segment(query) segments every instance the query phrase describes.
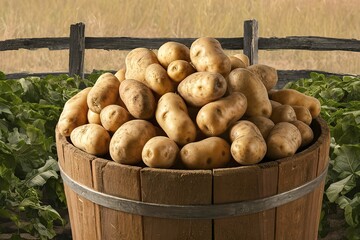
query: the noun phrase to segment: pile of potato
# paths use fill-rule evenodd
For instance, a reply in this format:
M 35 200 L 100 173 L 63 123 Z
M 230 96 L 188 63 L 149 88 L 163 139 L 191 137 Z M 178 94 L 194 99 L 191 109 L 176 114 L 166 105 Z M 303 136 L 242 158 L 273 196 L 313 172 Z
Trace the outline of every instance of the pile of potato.
M 318 100 L 291 89 L 275 90 L 274 88 L 278 80 L 276 69 L 266 65 L 257 64 L 249 66 L 249 59 L 243 54 L 228 56 L 215 38 L 205 37 L 195 40 L 189 48 L 181 43 L 167 42 L 160 47 L 157 52 L 144 48 L 137 48 L 129 52 L 125 60 L 125 68 L 119 70 L 116 74 L 106 73 L 101 75 L 93 86 L 82 90 L 65 104 L 57 126 L 60 133 L 69 138 L 75 146 L 88 153 L 99 156 L 107 156 L 118 163 L 136 165 L 142 162 L 150 167 L 170 168 L 175 165 L 190 169 L 210 169 L 224 167 L 235 161 L 242 165 L 256 164 L 264 159 L 271 160 L 292 156 L 300 149 L 308 146 L 313 141 L 313 132 L 310 126 L 311 120 L 320 114 L 320 104 Z

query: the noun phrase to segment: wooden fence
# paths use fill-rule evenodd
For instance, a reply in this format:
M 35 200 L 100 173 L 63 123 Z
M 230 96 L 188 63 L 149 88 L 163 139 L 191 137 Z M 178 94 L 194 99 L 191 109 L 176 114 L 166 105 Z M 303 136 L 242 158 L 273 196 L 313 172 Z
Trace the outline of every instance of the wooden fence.
M 119 37 L 85 37 L 85 25 L 81 22 L 70 26 L 70 37 L 46 38 L 37 38 L 15 39 L 0 41 L 0 51 L 24 49 L 34 50 L 41 48 L 47 48 L 50 50 L 69 50 L 69 75 L 75 75 L 84 76 L 84 55 L 86 49 L 121 50 L 131 50 L 138 47 L 143 47 L 151 49 L 157 49 L 164 43 L 168 41 L 176 41 L 189 46 L 196 38 L 141 38 Z M 318 37 L 311 36 L 276 38 L 278 37 L 264 38 L 258 36 L 258 22 L 255 20 L 248 20 L 244 22 L 244 36 L 235 38 L 217 38 L 220 42 L 223 48 L 227 50 L 236 50 L 243 49 L 243 52 L 249 57 L 251 65 L 258 62 L 258 50 L 277 50 L 290 49 L 305 50 L 328 51 L 345 51 L 360 52 L 360 40 Z M 314 69 L 310 70 L 278 70 L 279 80 L 278 87 L 282 87 L 286 82 L 300 78 L 308 77 L 310 72 L 314 71 L 330 75 L 352 75 L 344 73 L 330 73 Z M 62 74 L 65 72 L 48 72 L 46 73 L 15 73 L 6 75 L 7 79 L 29 76 L 42 76 L 50 74 Z

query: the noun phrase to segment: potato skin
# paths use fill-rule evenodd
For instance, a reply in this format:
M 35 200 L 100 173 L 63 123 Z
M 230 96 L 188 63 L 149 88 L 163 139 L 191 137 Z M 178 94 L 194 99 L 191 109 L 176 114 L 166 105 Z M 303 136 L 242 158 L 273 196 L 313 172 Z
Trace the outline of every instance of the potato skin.
M 269 134 L 271 130 L 274 126 L 275 125 L 273 121 L 271 119 L 261 116 L 255 116 L 248 119 L 248 120 L 256 125 L 260 131 L 264 139 L 266 139 Z
M 67 137 L 70 136 L 71 132 L 77 127 L 85 124 L 88 122 L 87 117 L 88 109 L 87 100 L 87 96 L 92 87 L 89 87 L 82 90 L 72 97 L 65 103 L 57 124 L 58 129 L 60 134 Z
M 173 81 L 178 83 L 180 82 L 188 76 L 195 72 L 196 71 L 192 65 L 187 61 L 183 60 L 176 60 L 172 62 L 171 62 L 168 67 L 167 70 L 168 75 Z
M 127 78 L 125 78 L 126 69 L 124 68 L 122 68 L 118 70 L 114 75 L 120 82 L 120 83 Z
M 145 80 L 145 72 L 147 67 L 151 64 L 155 63 L 159 63 L 157 57 L 155 53 L 149 49 L 145 48 L 135 48 L 128 53 L 125 59 L 125 65 L 126 70 L 125 75 L 125 79 L 134 79 L 144 83 Z
M 277 70 L 274 68 L 267 65 L 261 64 L 256 64 L 249 66 L 246 68 L 256 74 L 263 83 L 267 90 L 268 91 L 274 88 L 276 85 L 278 81 L 278 77 Z
M 144 84 L 136 80 L 130 79 L 125 79 L 121 84 L 118 90 L 121 98 L 130 114 L 135 118 L 142 119 L 149 119 L 153 117 L 155 111 L 156 105 L 155 98 L 153 94 L 149 88 Z
M 99 76 L 94 85 L 88 94 L 87 99 L 87 103 L 90 110 L 96 113 L 100 113 L 101 110 L 108 105 L 116 103 L 119 97 L 119 93 L 118 90 L 120 83 L 118 79 L 111 73 L 103 73 L 103 74 Z
M 302 138 L 301 140 L 301 134 L 297 127 L 292 124 L 288 122 L 279 122 L 273 127 L 268 136 L 266 140 L 268 150 L 267 151 L 266 156 L 271 160 L 273 160 L 293 156 L 301 145 Z
M 180 152 L 180 156 L 181 160 L 186 167 L 190 169 L 211 169 L 223 167 L 230 161 L 230 147 L 228 143 L 223 139 L 219 137 L 210 137 L 203 140 L 197 142 L 193 142 L 186 145 L 181 148 Z
M 185 103 L 182 98 L 178 95 L 170 92 L 165 94 L 159 99 L 155 114 L 156 119 L 161 128 L 164 130 L 168 137 L 180 145 L 184 145 L 195 140 L 196 136 L 196 129 L 195 125 L 189 117 L 187 107 Z
M 95 124 L 85 124 L 74 129 L 71 133 L 70 138 L 74 146 L 88 153 L 93 155 L 100 156 L 107 154 L 109 151 L 110 135 L 101 125 Z
M 188 62 L 190 62 L 190 51 L 188 47 L 186 45 L 176 42 L 168 41 L 159 47 L 157 56 L 160 63 L 165 69 L 168 68 L 169 64 L 174 61 L 177 60 L 184 60 Z
M 240 59 L 234 56 L 229 56 L 229 57 L 231 64 L 231 70 L 238 68 L 246 68 L 246 64 Z
M 145 75 L 145 82 L 147 86 L 157 94 L 160 96 L 168 92 L 174 92 L 175 88 L 174 84 L 173 83 L 168 75 L 166 70 L 159 64 L 155 63 L 150 65 L 146 68 Z
M 303 106 L 299 106 L 293 105 L 292 108 L 294 109 L 296 116 L 297 120 L 299 120 L 307 124 L 308 125 L 310 125 L 312 121 L 312 116 L 310 112 L 307 108 Z
M 224 52 L 219 41 L 213 38 L 207 37 L 199 38 L 193 42 L 190 48 L 190 59 L 197 71 L 202 72 L 210 72 L 222 74 L 225 78 L 231 70 L 231 63 L 229 58 Z
M 237 138 L 241 136 L 250 134 L 253 132 L 254 132 L 261 135 L 261 133 L 257 126 L 253 123 L 247 120 L 239 120 L 241 121 L 237 121 L 231 128 L 229 133 L 230 141 L 232 142 Z
M 156 131 L 154 126 L 148 121 L 139 119 L 134 119 L 136 120 L 131 120 L 125 123 L 121 126 L 117 130 L 112 137 L 109 145 L 110 153 L 111 158 L 116 162 L 123 164 L 134 165 L 142 161 L 142 150 L 147 141 L 152 138 L 156 136 Z
M 297 120 L 295 111 L 294 110 L 290 105 L 281 105 L 272 109 L 272 113 L 270 117 L 270 118 L 275 124 L 279 122 L 291 122 Z
M 248 107 L 244 115 L 248 117 L 257 116 L 261 116 L 270 117 L 272 110 L 271 104 L 269 99 L 267 91 L 264 85 L 261 81 L 255 74 L 248 70 L 243 68 L 239 68 L 232 70 L 227 79 L 228 81 L 228 89 L 229 93 L 235 92 L 239 92 L 243 93 L 246 97 L 248 101 Z
M 210 136 L 217 136 L 223 133 L 227 130 L 229 126 L 239 120 L 244 114 L 247 108 L 247 100 L 244 94 L 239 92 L 235 92 L 228 96 L 207 104 L 202 107 L 199 111 L 197 115 L 196 120 L 198 126 L 205 135 Z
M 201 107 L 210 102 L 218 99 L 222 97 L 226 92 L 227 88 L 227 84 L 225 79 L 222 75 L 218 73 L 204 72 L 197 72 L 190 75 L 180 82 L 177 89 L 179 93 L 184 99 L 187 103 L 193 106 Z
M 149 167 L 158 168 L 169 168 L 173 166 L 176 160 L 179 153 L 179 148 L 175 142 L 169 138 L 165 136 L 156 136 L 147 141 L 143 148 L 142 153 L 142 159 L 145 164 Z
M 241 60 L 245 65 L 245 67 L 248 67 L 250 65 L 250 61 L 247 55 L 246 55 L 242 53 L 237 53 L 239 54 L 234 54 L 233 56 Z
M 87 115 L 88 121 L 88 123 L 92 123 L 101 125 L 100 114 L 92 112 L 89 108 Z
M 281 90 L 274 91 L 270 93 L 269 94 L 269 98 L 282 104 L 292 105 L 303 106 L 307 108 L 310 112 L 312 116 L 312 118 L 316 118 L 320 113 L 321 107 L 319 100 L 313 97 L 304 94 L 296 90 L 292 89 L 279 89 Z
M 301 139 L 302 139 L 301 143 L 300 148 L 303 148 L 309 145 L 312 141 L 314 137 L 314 135 L 313 131 L 310 126 L 303 122 L 299 120 L 295 120 L 297 121 L 290 122 L 298 128 L 301 134 Z
M 111 133 L 113 133 L 123 124 L 131 119 L 131 116 L 129 112 L 124 108 L 118 105 L 107 105 L 100 113 L 100 118 L 101 124 L 105 129 Z

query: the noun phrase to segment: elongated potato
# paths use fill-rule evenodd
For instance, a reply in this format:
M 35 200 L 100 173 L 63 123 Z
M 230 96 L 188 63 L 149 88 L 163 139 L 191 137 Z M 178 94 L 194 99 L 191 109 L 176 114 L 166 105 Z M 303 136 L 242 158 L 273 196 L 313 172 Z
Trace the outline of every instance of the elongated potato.
M 301 140 L 301 134 L 297 127 L 292 124 L 288 122 L 280 122 L 275 125 L 270 132 L 266 140 L 267 146 L 267 151 L 266 155 L 269 159 L 273 160 L 293 156 L 301 145 L 302 138 Z
M 87 100 L 87 96 L 92 87 L 89 87 L 82 90 L 72 97 L 65 103 L 57 124 L 58 129 L 60 134 L 64 136 L 70 136 L 70 135 L 74 128 L 85 124 L 88 122 L 87 117 L 88 109 Z
M 291 122 L 296 120 L 296 114 L 293 108 L 289 105 L 281 105 L 272 109 L 272 113 L 270 117 L 270 118 L 275 124 L 279 122 Z
M 319 100 L 315 98 L 302 93 L 296 90 L 292 89 L 280 89 L 280 90 L 269 93 L 269 98 L 282 104 L 302 106 L 307 107 L 310 112 L 312 116 L 312 118 L 316 118 L 320 113 L 321 107 Z
M 156 55 L 152 50 L 145 48 L 135 48 L 128 53 L 125 59 L 125 65 L 126 70 L 125 75 L 125 79 L 134 79 L 144 83 L 145 80 L 145 72 L 147 67 L 151 64 L 155 63 L 159 63 Z
M 177 158 L 179 152 L 179 148 L 175 142 L 169 138 L 164 136 L 156 136 L 147 141 L 143 148 L 142 153 L 142 159 L 145 164 L 150 167 L 157 168 L 169 168 L 174 165 Z
M 234 56 L 229 56 L 229 57 L 231 64 L 231 70 L 238 68 L 246 68 L 246 64 L 240 59 Z
M 123 164 L 134 165 L 142 161 L 142 150 L 147 141 L 156 136 L 156 131 L 154 125 L 147 121 L 139 119 L 135 119 L 127 122 L 120 126 L 114 134 L 111 139 L 109 147 L 110 153 L 111 158 L 116 162 Z
M 209 72 L 218 73 L 226 77 L 231 70 L 231 63 L 229 58 L 223 50 L 219 41 L 213 38 L 207 37 L 199 38 L 193 42 L 190 48 L 190 58 L 197 71 L 202 72 Z
M 196 120 L 198 126 L 201 130 L 204 133 L 208 136 L 217 136 L 223 133 L 227 130 L 229 126 L 239 120 L 244 114 L 247 108 L 247 100 L 244 94 L 239 92 L 235 92 L 230 95 L 226 97 L 207 104 L 202 107 L 199 111 L 197 115 Z
M 101 126 L 97 124 L 86 124 L 77 127 L 71 132 L 70 137 L 72 143 L 76 147 L 88 153 L 93 155 L 100 156 L 107 154 L 109 152 L 110 134 Z
M 174 92 L 175 88 L 174 84 L 173 83 L 168 75 L 166 70 L 159 64 L 155 63 L 150 65 L 146 68 L 145 75 L 145 84 L 152 90 L 157 94 L 160 96 L 168 92 Z
M 310 125 L 312 121 L 312 116 L 310 112 L 307 108 L 303 106 L 299 106 L 293 105 L 292 108 L 294 109 L 296 116 L 297 120 L 299 120 L 307 124 L 308 125 Z
M 278 77 L 277 70 L 274 68 L 267 65 L 261 64 L 255 64 L 248 67 L 246 68 L 256 74 L 258 77 L 263 83 L 267 90 L 268 91 L 274 88 L 276 85 L 278 81 Z
M 193 142 L 185 145 L 180 151 L 180 157 L 185 166 L 190 169 L 211 169 L 223 167 L 230 161 L 230 147 L 228 143 L 223 139 L 219 137 L 210 137 L 203 140 L 197 142 Z
M 236 161 L 240 164 L 245 165 L 250 165 L 255 164 L 261 161 L 264 157 L 266 153 L 267 149 L 266 143 L 260 131 L 255 124 L 249 121 L 245 120 L 240 120 L 231 128 L 230 133 L 230 139 L 232 140 L 231 149 L 231 154 L 235 161 Z
M 111 73 L 103 73 L 96 81 L 94 85 L 88 94 L 87 99 L 87 103 L 90 110 L 96 113 L 100 113 L 101 110 L 108 105 L 116 103 L 119 97 L 119 93 L 118 91 L 120 83 L 118 79 Z
M 121 84 L 118 90 L 121 98 L 130 114 L 134 117 L 140 119 L 149 119 L 153 117 L 155 111 L 156 105 L 155 98 L 153 94 L 149 88 L 144 84 L 136 80 L 130 79 L 125 79 Z
M 89 108 L 87 116 L 88 120 L 88 123 L 92 123 L 101 125 L 100 114 L 92 112 Z
M 217 73 L 205 72 L 197 72 L 190 75 L 180 82 L 177 89 L 179 93 L 184 99 L 187 103 L 191 105 L 200 107 L 210 102 L 218 99 L 222 97 L 226 93 L 227 85 L 225 78 L 221 74 Z
M 248 107 L 244 115 L 248 117 L 257 116 L 261 116 L 270 117 L 272 110 L 271 104 L 269 99 L 267 91 L 264 85 L 261 81 L 255 74 L 248 70 L 243 68 L 239 68 L 232 70 L 227 79 L 228 81 L 228 87 L 229 93 L 235 92 L 239 92 L 243 93 L 246 97 L 248 101 Z
M 272 100 L 270 100 L 270 101 L 272 108 L 273 109 L 278 106 L 281 106 L 282 104 L 276 101 Z
M 113 133 L 123 124 L 131 119 L 131 116 L 129 112 L 124 108 L 118 105 L 107 105 L 100 113 L 100 118 L 101 124 L 105 129 L 111 133 Z
M 195 125 L 189 117 L 187 107 L 185 103 L 182 98 L 178 95 L 170 92 L 165 94 L 159 99 L 155 115 L 157 121 L 161 128 L 164 130 L 168 137 L 180 145 L 184 145 L 195 140 L 196 136 L 196 129 Z
M 121 82 L 126 79 L 125 76 L 126 69 L 124 68 L 119 69 L 114 75 L 114 76 Z
M 271 119 L 261 116 L 255 116 L 248 119 L 250 121 L 256 125 L 260 131 L 264 139 L 266 139 L 271 130 L 274 126 L 275 125 L 273 121 Z
M 303 122 L 299 120 L 295 120 L 297 121 L 290 122 L 298 128 L 301 134 L 301 139 L 302 139 L 301 143 L 300 148 L 303 148 L 307 146 L 313 141 L 314 135 L 313 131 L 310 126 Z
M 234 54 L 233 56 L 241 60 L 245 65 L 245 67 L 248 67 L 250 65 L 250 61 L 247 55 L 246 55 L 242 53 L 237 53 L 239 54 Z
M 195 72 L 196 71 L 192 65 L 187 61 L 183 60 L 176 60 L 172 62 L 171 62 L 168 67 L 167 70 L 168 75 L 172 80 L 176 82 L 180 82 L 188 76 Z
M 165 69 L 168 68 L 169 64 L 174 61 L 177 60 L 184 60 L 188 62 L 190 62 L 190 51 L 188 47 L 186 45 L 176 42 L 168 41 L 159 47 L 157 56 L 160 63 Z

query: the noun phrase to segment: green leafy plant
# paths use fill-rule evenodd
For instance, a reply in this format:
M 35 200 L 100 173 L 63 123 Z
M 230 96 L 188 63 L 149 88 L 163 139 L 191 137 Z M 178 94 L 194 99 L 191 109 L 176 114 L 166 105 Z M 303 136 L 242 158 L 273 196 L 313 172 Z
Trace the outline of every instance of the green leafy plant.
M 327 180 L 325 188 L 324 203 L 321 226 L 321 235 L 326 235 L 327 231 L 327 220 L 326 216 L 332 211 L 339 209 L 343 212 L 343 215 L 347 225 L 346 235 L 348 239 L 360 239 L 360 78 L 347 76 L 341 78 L 333 76 L 326 76 L 322 74 L 312 73 L 308 79 L 301 79 L 297 81 L 288 83 L 284 88 L 291 88 L 315 97 L 321 102 L 322 108 L 321 115 L 327 122 L 329 126 L 332 139 L 330 153 L 330 163 Z

